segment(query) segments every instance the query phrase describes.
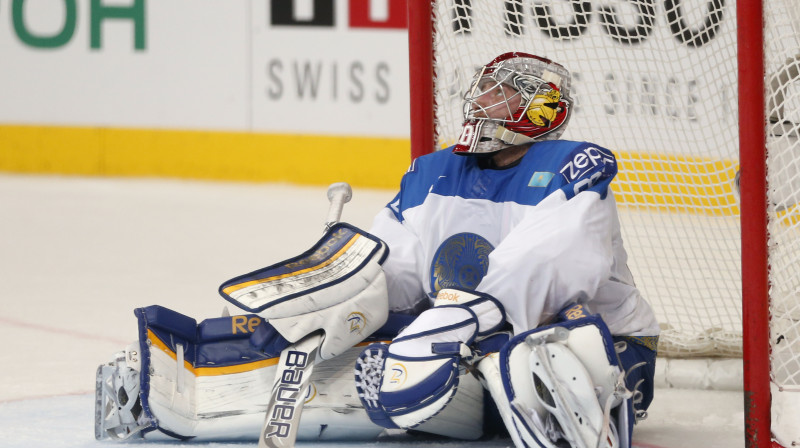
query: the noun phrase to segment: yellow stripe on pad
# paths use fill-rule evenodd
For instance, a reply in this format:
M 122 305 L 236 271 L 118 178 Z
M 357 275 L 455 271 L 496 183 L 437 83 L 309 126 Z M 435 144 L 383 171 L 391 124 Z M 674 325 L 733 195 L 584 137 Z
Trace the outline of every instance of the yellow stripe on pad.
M 350 248 L 361 235 L 356 234 L 336 253 L 321 264 L 290 273 L 282 274 L 270 277 L 264 279 L 254 280 L 230 286 L 223 289 L 224 293 L 229 295 L 233 292 L 246 288 L 253 285 L 265 283 L 276 280 L 300 275 L 320 269 L 331 264 Z
M 229 366 L 211 367 L 195 367 L 189 362 L 184 359 L 184 368 L 196 376 L 214 376 L 247 372 L 275 365 L 279 362 L 279 357 L 278 357 Z M 147 333 L 153 347 L 160 349 L 173 359 L 177 361 L 177 354 L 164 343 L 152 330 L 148 329 Z

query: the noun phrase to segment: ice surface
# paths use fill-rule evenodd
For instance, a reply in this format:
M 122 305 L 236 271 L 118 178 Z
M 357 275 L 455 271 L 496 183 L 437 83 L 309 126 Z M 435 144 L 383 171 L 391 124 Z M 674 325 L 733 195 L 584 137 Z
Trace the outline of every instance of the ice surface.
M 319 239 L 327 212 L 326 188 L 277 184 L 222 183 L 157 180 L 0 175 L 0 341 L 0 447 L 84 447 L 119 446 L 110 441 L 96 442 L 93 435 L 93 393 L 95 368 L 137 336 L 133 309 L 157 303 L 199 319 L 220 315 L 225 303 L 216 292 L 219 285 L 230 278 L 299 254 Z M 744 447 L 742 393 L 658 389 L 649 418 L 635 429 L 636 448 L 719 448 Z M 373 215 L 395 195 L 390 191 L 355 188 L 352 201 L 344 208 L 343 221 L 368 229 Z M 423 440 L 403 435 L 369 443 L 300 443 L 304 447 L 508 446 L 507 441 L 475 442 L 471 443 Z M 204 447 L 256 446 L 252 443 L 205 443 Z

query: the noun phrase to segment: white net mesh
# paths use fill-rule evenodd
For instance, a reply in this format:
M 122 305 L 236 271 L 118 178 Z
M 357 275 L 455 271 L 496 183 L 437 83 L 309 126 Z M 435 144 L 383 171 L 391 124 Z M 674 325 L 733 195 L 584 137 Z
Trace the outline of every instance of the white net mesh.
M 767 132 L 767 146 L 769 241 L 770 287 L 771 307 L 772 376 L 778 387 L 789 390 L 800 391 L 800 217 L 797 205 L 800 201 L 800 2 L 791 2 L 786 8 L 765 8 L 765 59 L 767 78 L 767 114 L 769 121 Z
M 784 446 L 800 444 L 796 415 L 800 415 L 800 302 L 800 52 L 800 0 L 764 0 L 764 32 L 766 119 L 759 107 L 739 110 L 736 0 L 433 0 L 437 145 L 450 146 L 461 132 L 461 99 L 475 70 L 503 52 L 520 51 L 547 57 L 566 66 L 572 73 L 573 116 L 562 138 L 592 141 L 615 152 L 621 169 L 612 186 L 620 206 L 623 236 L 637 284 L 656 312 L 663 328 L 658 355 L 674 357 L 742 357 L 741 233 L 736 173 L 739 167 L 739 120 L 767 121 L 767 159 L 772 405 L 772 436 Z
M 436 115 L 439 144 L 448 147 L 458 136 L 462 122 L 461 100 L 475 69 L 505 51 L 522 51 L 547 57 L 568 67 L 573 77 L 574 114 L 562 138 L 592 141 L 614 151 L 621 166 L 613 187 L 620 205 L 624 239 L 637 285 L 655 309 L 664 330 L 661 337 L 660 356 L 741 356 L 741 294 L 739 213 L 733 183 L 738 164 L 736 17 L 735 2 L 716 0 L 635 0 L 598 2 L 554 0 L 439 0 L 434 4 L 435 26 Z

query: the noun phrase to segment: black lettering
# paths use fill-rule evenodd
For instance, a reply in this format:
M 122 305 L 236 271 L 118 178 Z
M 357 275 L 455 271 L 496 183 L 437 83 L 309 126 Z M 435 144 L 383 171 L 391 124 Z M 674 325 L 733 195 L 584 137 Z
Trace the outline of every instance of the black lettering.
M 615 85 L 616 79 L 613 73 L 607 73 L 604 78 L 604 89 L 608 97 L 604 104 L 604 110 L 607 115 L 616 115 L 620 107 L 620 100 L 616 92 Z
M 267 96 L 273 100 L 279 100 L 283 94 L 283 84 L 280 76 L 280 72 L 283 68 L 282 62 L 278 59 L 272 59 L 268 64 L 267 69 L 268 77 L 272 82 L 271 86 L 267 88 Z
M 731 123 L 735 115 L 737 108 L 738 96 L 735 92 L 737 87 L 725 84 L 724 84 L 719 86 L 719 95 L 718 95 L 720 107 L 715 108 L 718 112 L 718 119 L 722 122 L 729 124 Z M 771 115 L 770 119 L 777 118 L 772 116 Z M 771 108 L 767 110 L 775 110 Z
M 359 62 L 354 62 L 350 68 L 350 77 L 353 82 L 353 86 L 355 87 L 355 90 L 351 90 L 349 97 L 353 102 L 358 103 L 362 101 L 364 96 L 364 90 L 363 83 L 361 79 L 361 74 L 362 76 L 364 70 L 363 65 Z
M 665 115 L 671 118 L 675 119 L 679 118 L 680 114 L 678 101 L 675 101 L 680 98 L 680 89 L 678 80 L 673 77 L 670 77 L 667 82 L 665 92 Z
M 294 415 L 294 406 L 286 404 L 276 404 L 272 411 L 272 420 L 291 420 Z
M 625 109 L 626 114 L 631 115 L 635 113 L 635 105 L 638 101 L 639 94 L 638 87 L 638 83 L 634 80 L 630 74 L 626 74 L 624 78 L 625 90 L 625 95 L 624 99 Z
M 644 74 L 641 80 L 642 92 L 641 102 L 642 106 L 642 114 L 647 114 L 648 113 L 653 116 L 658 116 L 658 111 L 655 88 L 656 88 L 656 83 Z
M 654 0 L 627 0 L 634 3 L 636 7 L 635 19 L 635 23 L 632 27 L 627 27 L 622 24 L 618 18 L 619 13 L 616 7 L 612 6 L 604 6 L 600 8 L 600 20 L 606 32 L 610 36 L 616 41 L 623 44 L 634 45 L 643 41 L 652 34 L 655 22 L 655 11 Z
M 295 403 L 297 398 L 297 394 L 299 389 L 280 385 L 275 396 L 276 401 L 284 402 Z
M 285 384 L 299 385 L 302 381 L 304 372 L 301 370 L 283 370 L 281 378 L 281 382 Z
M 335 25 L 334 0 L 313 0 L 313 17 L 309 20 L 299 20 L 295 18 L 294 11 L 295 0 L 275 0 L 270 2 L 271 7 L 270 9 L 271 19 L 270 23 L 273 25 L 302 26 L 332 27 Z
M 523 5 L 521 0 L 505 0 L 504 4 L 505 8 L 505 27 L 504 31 L 507 36 L 521 36 L 524 34 L 523 11 Z
M 699 48 L 713 40 L 718 32 L 723 19 L 724 0 L 710 0 L 707 5 L 707 9 L 703 25 L 699 28 L 690 28 L 685 19 L 681 2 L 683 0 L 665 0 L 664 5 L 667 17 L 667 21 L 673 34 L 678 41 L 690 47 Z
M 271 418 L 274 420 L 276 419 L 285 420 L 291 420 L 293 416 L 294 412 L 294 406 L 288 405 L 275 405 Z
M 385 62 L 380 62 L 376 68 L 376 80 L 379 86 L 379 90 L 376 92 L 375 99 L 380 104 L 386 104 L 390 98 L 390 86 L 387 79 L 387 75 L 389 74 L 390 66 Z
M 332 65 L 332 69 L 331 73 L 332 79 L 332 100 L 336 100 L 338 96 L 338 65 L 335 61 Z
M 582 106 L 581 100 L 582 96 L 580 93 L 581 89 L 582 80 L 582 76 L 580 72 L 572 72 L 571 88 L 570 95 L 572 98 L 572 102 L 571 106 L 572 110 L 572 114 L 580 113 Z
M 305 367 L 308 357 L 308 353 L 295 350 L 287 352 L 287 356 L 285 366 L 290 367 Z
M 287 438 L 291 429 L 291 423 L 285 423 L 270 421 L 270 428 L 275 427 L 275 430 L 267 434 L 267 437 L 271 438 L 275 436 L 281 438 Z
M 563 40 L 573 39 L 581 36 L 587 28 L 592 11 L 591 1 L 572 1 L 571 5 L 574 13 L 571 19 L 568 23 L 562 24 L 557 23 L 553 17 L 553 13 L 549 5 L 535 4 L 533 7 L 533 12 L 539 29 L 551 38 L 556 39 Z
M 687 118 L 691 121 L 698 121 L 698 116 L 696 107 L 700 100 L 699 96 L 697 92 L 697 80 L 692 80 L 687 83 L 688 89 L 688 93 L 687 97 L 688 101 L 687 106 Z
M 309 89 L 311 99 L 316 99 L 321 75 L 321 64 L 317 63 L 313 69 L 310 61 L 306 61 L 303 65 L 302 72 L 297 62 L 294 63 L 294 67 L 298 98 L 305 98 L 306 90 Z M 314 72 L 311 71 L 315 68 Z
M 603 81 L 604 100 L 602 105 L 604 113 L 611 116 L 624 114 L 634 116 L 641 116 L 645 115 L 655 117 L 662 116 L 670 120 L 680 119 L 691 121 L 697 121 L 700 104 L 700 97 L 697 91 L 698 85 L 696 80 L 685 81 L 672 75 L 663 78 L 650 74 L 639 74 L 606 72 Z M 724 96 L 724 92 L 720 92 L 720 96 Z
M 455 0 L 455 7 L 452 14 L 453 31 L 455 35 L 461 34 L 466 35 L 470 34 L 472 29 L 472 13 L 471 0 Z

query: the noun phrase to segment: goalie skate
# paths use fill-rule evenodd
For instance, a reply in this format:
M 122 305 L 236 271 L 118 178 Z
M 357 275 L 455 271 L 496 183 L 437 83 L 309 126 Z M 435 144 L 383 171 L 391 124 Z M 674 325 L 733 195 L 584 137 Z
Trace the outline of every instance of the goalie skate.
M 96 374 L 95 413 L 95 438 L 98 440 L 110 437 L 114 439 L 123 440 L 138 434 L 145 429 L 154 426 L 143 410 L 140 394 L 140 384 L 139 371 L 140 365 L 138 344 L 133 344 L 125 350 L 116 354 L 113 360 L 106 364 L 98 366 Z

